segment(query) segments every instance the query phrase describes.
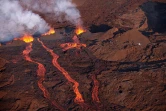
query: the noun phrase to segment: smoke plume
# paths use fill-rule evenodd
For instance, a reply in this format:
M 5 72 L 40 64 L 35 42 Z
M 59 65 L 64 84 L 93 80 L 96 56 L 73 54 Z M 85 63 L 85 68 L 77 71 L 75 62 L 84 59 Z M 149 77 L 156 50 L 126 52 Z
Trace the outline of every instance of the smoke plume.
M 49 28 L 49 27 L 45 21 L 38 15 L 34 13 L 33 12 L 28 10 L 24 10 L 19 3 L 19 1 L 7 0 L 0 0 L 0 42 L 6 42 L 18 37 L 23 36 L 25 34 L 30 34 L 32 35 L 37 32 L 42 33 L 46 32 Z
M 45 33 L 50 27 L 48 25 L 38 14 L 32 12 L 35 11 L 45 14 L 50 13 L 48 14 L 54 15 L 52 19 L 54 19 L 59 22 L 68 21 L 77 26 L 82 26 L 82 22 L 80 18 L 80 13 L 76 6 L 72 1 L 73 0 L 0 0 L 0 42 L 4 42 L 9 41 L 15 38 L 23 36 L 25 34 L 30 34 L 32 35 L 36 33 L 37 32 L 41 33 Z M 25 9 L 26 6 L 26 11 Z
M 82 25 L 82 22 L 80 18 L 81 17 L 80 14 L 79 10 L 75 7 L 77 6 L 71 1 L 73 0 L 19 0 L 30 9 L 43 13 L 49 13 L 54 14 L 54 18 L 52 19 L 55 19 L 60 22 L 67 21 L 71 22 L 73 24 L 79 26 L 77 25 Z

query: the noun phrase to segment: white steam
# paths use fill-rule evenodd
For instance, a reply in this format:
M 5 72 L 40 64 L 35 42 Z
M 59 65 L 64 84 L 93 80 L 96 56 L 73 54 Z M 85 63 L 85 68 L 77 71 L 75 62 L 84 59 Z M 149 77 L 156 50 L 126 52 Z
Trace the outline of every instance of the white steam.
M 81 18 L 79 10 L 75 7 L 77 6 L 71 1 L 73 0 L 19 0 L 30 9 L 43 13 L 49 13 L 54 14 L 54 18 L 51 19 L 55 19 L 59 21 L 60 22 L 66 21 L 70 21 L 72 24 L 77 25 L 82 25 L 82 22 L 80 18 Z
M 79 11 L 76 7 L 72 2 L 71 0 L 56 0 L 56 6 L 54 8 L 55 15 L 60 16 L 64 13 L 65 15 L 64 16 L 65 20 L 67 20 L 76 25 L 80 24 L 81 20 L 80 22 L 80 15 Z
M 32 35 L 36 33 L 36 32 L 43 33 L 44 33 L 50 28 L 46 22 L 37 14 L 32 12 L 31 10 L 39 12 L 44 14 L 48 14 L 55 15 L 51 18 L 53 19 L 60 22 L 68 21 L 77 26 L 81 26 L 82 24 L 80 13 L 75 4 L 73 4 L 72 0 L 0 0 L 0 42 L 4 42 L 9 41 L 17 37 L 19 37 L 23 35 L 24 34 L 30 34 Z M 28 7 L 26 8 L 30 10 L 26 10 L 25 11 L 25 7 Z
M 23 35 L 24 34 L 30 34 L 32 35 L 37 32 L 42 33 L 46 32 L 49 28 L 47 24 L 40 16 L 36 14 L 31 11 L 27 10 L 24 10 L 21 6 L 18 1 L 8 0 L 0 0 L 0 42 L 4 42 L 9 41 L 17 37 L 19 37 Z

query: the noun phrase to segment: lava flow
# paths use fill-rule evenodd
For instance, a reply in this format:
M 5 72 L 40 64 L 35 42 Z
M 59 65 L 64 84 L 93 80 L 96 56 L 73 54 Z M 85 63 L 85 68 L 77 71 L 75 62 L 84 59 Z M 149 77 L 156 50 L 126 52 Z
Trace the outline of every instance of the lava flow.
M 93 84 L 94 84 L 92 92 L 92 98 L 94 102 L 98 102 L 99 104 L 100 101 L 98 97 L 98 94 L 99 84 L 98 80 L 97 80 L 95 75 L 92 75 Z
M 84 102 L 84 100 L 80 92 L 79 91 L 78 86 L 79 88 L 79 83 L 72 78 L 71 77 L 67 71 L 62 67 L 60 65 L 57 60 L 58 60 L 59 56 L 53 52 L 54 51 L 46 47 L 42 41 L 38 39 L 39 43 L 40 42 L 44 49 L 45 49 L 51 54 L 53 58 L 52 62 L 55 67 L 61 72 L 62 72 L 62 73 L 68 81 L 74 84 L 73 87 L 74 93 L 75 91 L 76 96 L 74 101 L 77 103 L 82 105 Z
M 82 47 L 86 47 L 86 44 L 84 44 L 78 43 L 80 44 L 74 43 L 66 43 L 62 44 L 59 46 L 63 48 L 63 51 L 70 50 L 68 49 L 75 48 L 80 49 Z
M 59 46 L 64 49 L 62 50 L 64 51 L 74 48 L 80 49 L 82 47 L 86 47 L 86 44 L 80 43 L 80 42 L 77 36 L 76 35 L 72 38 L 73 40 L 73 42 L 69 43 L 64 43 Z
M 30 62 L 32 62 L 38 64 L 38 67 L 37 74 L 39 78 L 38 84 L 39 88 L 43 91 L 44 95 L 45 98 L 49 99 L 50 98 L 49 94 L 47 90 L 42 84 L 42 82 L 43 82 L 45 78 L 44 78 L 46 70 L 44 66 L 44 65 L 41 64 L 41 63 L 33 61 L 30 57 L 29 54 L 32 50 L 32 43 L 30 43 L 23 52 L 23 54 L 26 60 Z
M 48 91 L 44 86 L 43 84 L 42 84 L 45 79 L 45 74 L 46 70 L 43 64 L 39 63 L 40 62 L 33 61 L 29 55 L 32 50 L 32 43 L 29 43 L 29 44 L 23 52 L 23 55 L 27 61 L 32 62 L 38 64 L 37 76 L 39 77 L 38 83 L 38 87 L 42 90 L 43 93 L 45 98 L 51 101 L 49 92 Z M 52 101 L 53 105 L 57 106 L 56 107 L 62 111 L 64 111 L 64 109 L 56 103 L 57 102 Z

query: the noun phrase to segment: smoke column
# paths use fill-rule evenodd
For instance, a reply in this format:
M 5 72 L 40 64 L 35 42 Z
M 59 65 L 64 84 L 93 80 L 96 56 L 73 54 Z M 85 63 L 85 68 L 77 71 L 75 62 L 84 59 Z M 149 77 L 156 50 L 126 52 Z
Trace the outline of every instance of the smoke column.
M 80 27 L 82 24 L 82 22 L 80 18 L 81 18 L 79 10 L 77 9 L 75 4 L 71 1 L 73 0 L 20 0 L 21 2 L 22 3 L 30 9 L 43 13 L 49 13 L 54 14 L 56 20 L 60 21 L 58 22 L 68 21 L 77 26 L 79 25 Z
M 6 42 L 18 37 L 23 36 L 25 34 L 30 34 L 32 35 L 37 32 L 41 33 L 45 33 L 49 28 L 49 27 L 45 21 L 38 15 L 34 13 L 33 12 L 28 10 L 24 10 L 19 3 L 19 1 L 7 0 L 0 0 L 0 42 Z

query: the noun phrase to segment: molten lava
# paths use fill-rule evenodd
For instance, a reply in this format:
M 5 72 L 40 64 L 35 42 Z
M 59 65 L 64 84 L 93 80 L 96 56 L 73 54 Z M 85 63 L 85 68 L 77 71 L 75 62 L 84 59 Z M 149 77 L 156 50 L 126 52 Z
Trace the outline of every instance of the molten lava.
M 73 48 L 80 49 L 82 47 L 86 47 L 86 44 L 84 44 L 80 43 L 80 42 L 77 36 L 76 35 L 72 38 L 73 40 L 73 42 L 69 43 L 64 43 L 59 46 L 64 49 L 62 50 L 65 51 Z
M 51 35 L 55 33 L 55 32 L 54 28 L 52 28 L 46 33 L 42 35 Z
M 35 39 L 30 35 L 25 34 L 24 36 L 19 39 L 22 40 L 27 43 L 30 43 Z
M 68 49 L 75 48 L 80 49 L 82 47 L 86 47 L 86 44 L 84 44 L 78 43 L 80 44 L 74 43 L 63 43 L 65 44 L 61 44 L 60 47 L 63 48 L 63 51 L 70 50 Z
M 29 55 L 32 50 L 32 43 L 30 43 L 23 52 L 23 56 L 26 58 L 24 59 L 30 62 L 32 62 L 38 64 L 37 76 L 39 77 L 38 84 L 38 86 L 43 93 L 44 97 L 49 100 L 51 100 L 50 95 L 47 89 L 44 87 L 43 82 L 45 80 L 45 76 L 46 70 L 43 64 L 39 63 L 40 62 L 33 61 Z M 54 105 L 59 109 L 63 111 L 65 110 L 54 101 L 52 101 L 53 106 Z
M 46 47 L 42 41 L 38 39 L 39 43 L 40 42 L 44 49 L 45 49 L 51 54 L 53 58 L 52 62 L 55 67 L 60 71 L 62 72 L 62 73 L 69 82 L 73 83 L 73 89 L 76 95 L 75 100 L 76 103 L 80 104 L 84 104 L 84 100 L 80 92 L 79 91 L 78 86 L 79 88 L 79 83 L 75 80 L 72 78 L 71 77 L 67 71 L 62 67 L 60 65 L 58 62 L 58 60 L 59 56 L 53 52 L 54 51 Z
M 94 102 L 100 102 L 99 97 L 98 99 L 98 94 L 99 84 L 98 80 L 97 80 L 95 75 L 92 75 L 93 84 L 94 84 L 92 92 L 92 98 Z
M 29 54 L 32 50 L 32 43 L 30 43 L 23 52 L 23 54 L 26 60 L 30 62 L 32 62 L 38 64 L 38 67 L 37 74 L 39 78 L 38 84 L 39 88 L 43 91 L 44 95 L 45 98 L 49 99 L 50 98 L 49 94 L 47 90 L 43 85 L 42 82 L 44 81 L 45 77 L 44 78 L 46 70 L 44 66 L 44 65 L 41 64 L 41 63 L 33 61 L 30 57 Z
M 80 26 L 78 27 L 77 28 L 75 31 L 76 34 L 79 35 L 87 31 Z

